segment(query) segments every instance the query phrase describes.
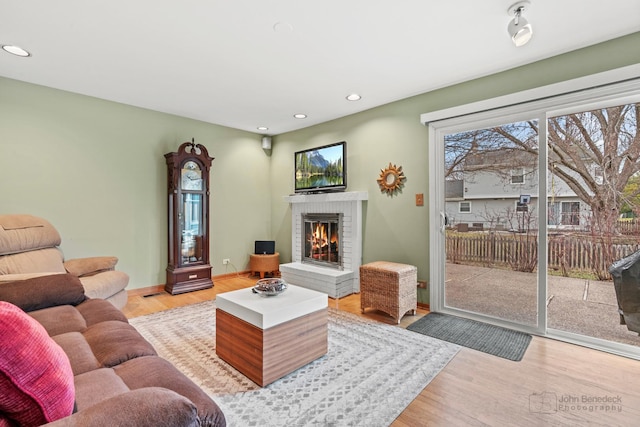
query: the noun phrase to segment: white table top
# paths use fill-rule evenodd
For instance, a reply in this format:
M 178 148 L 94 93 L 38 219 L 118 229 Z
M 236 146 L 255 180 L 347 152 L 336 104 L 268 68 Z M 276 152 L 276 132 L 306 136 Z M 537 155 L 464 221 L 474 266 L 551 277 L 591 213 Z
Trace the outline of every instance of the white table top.
M 216 298 L 216 307 L 259 328 L 266 329 L 328 307 L 328 295 L 323 293 L 297 286 L 288 284 L 288 289 L 277 296 L 264 297 L 252 292 L 251 288 L 242 289 L 218 294 Z

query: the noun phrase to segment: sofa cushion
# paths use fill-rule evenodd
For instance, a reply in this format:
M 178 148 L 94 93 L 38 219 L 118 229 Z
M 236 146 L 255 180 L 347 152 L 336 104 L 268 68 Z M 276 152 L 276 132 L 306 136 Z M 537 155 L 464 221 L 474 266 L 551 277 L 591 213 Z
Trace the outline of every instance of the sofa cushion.
M 80 280 L 84 287 L 86 295 L 90 298 L 100 298 L 104 299 L 112 296 L 123 290 L 128 285 L 129 277 L 125 272 L 113 270 L 114 271 L 105 271 L 97 275 L 85 276 L 81 277 Z
M 0 274 L 0 284 L 17 281 L 20 281 L 37 277 L 47 276 L 55 274 L 64 274 L 67 272 L 39 272 L 37 273 L 24 273 Z
M 68 358 L 60 346 L 54 342 L 40 324 L 16 306 L 0 300 L 0 336 L 2 336 L 2 351 L 0 355 L 0 412 L 24 426 L 39 425 L 67 416 L 73 413 L 75 394 L 73 373 Z
M 90 299 L 75 307 L 77 311 L 81 314 L 88 326 L 109 320 L 117 320 L 128 324 L 128 320 L 124 314 L 112 304 L 102 299 Z
M 61 242 L 61 238 L 58 232 L 49 222 L 42 218 L 30 215 L 23 214 L 17 215 L 0 215 L 0 255 L 22 252 L 45 248 L 49 248 L 59 246 Z
M 101 257 L 93 257 L 73 259 L 65 261 L 64 264 L 66 271 L 79 277 L 96 274 L 105 271 L 113 270 L 118 261 L 118 257 L 108 256 L 103 256 Z
M 218 406 L 203 390 L 165 359 L 155 356 L 148 356 L 132 359 L 113 368 L 116 374 L 121 377 L 125 384 L 132 390 L 148 387 L 163 387 L 174 391 L 187 398 L 196 405 L 201 426 L 222 426 L 226 424 L 224 414 Z
M 31 311 L 59 305 L 78 305 L 86 299 L 83 285 L 78 278 L 71 274 L 54 274 L 54 275 L 39 277 L 7 283 L 0 284 L 0 300 L 10 302 L 25 311 Z
M 111 320 L 102 322 L 90 326 L 83 333 L 84 338 L 90 346 L 96 358 L 102 367 L 112 367 L 131 359 L 143 356 L 157 355 L 156 352 L 149 342 L 145 340 L 135 328 L 129 324 L 119 321 Z
M 38 273 L 41 272 L 54 273 L 59 272 L 66 273 L 63 263 L 63 253 L 57 248 L 46 248 L 27 252 L 4 255 L 0 259 L 0 274 Z
M 94 405 L 98 404 L 107 399 L 130 391 L 130 389 L 116 373 L 110 368 L 101 368 L 80 374 L 75 377 L 76 393 L 76 400 L 79 413 Z
M 94 405 L 71 416 L 52 423 L 47 427 L 73 427 L 100 426 L 125 427 L 131 426 L 142 427 L 204 427 L 200 424 L 197 414 L 197 409 L 194 404 L 184 397 L 172 391 L 156 387 L 149 387 L 114 396 L 104 401 L 99 405 Z
M 53 336 L 69 332 L 83 332 L 87 327 L 86 321 L 79 310 L 72 306 L 68 305 L 63 305 L 29 312 L 29 315 L 39 322 L 46 330 L 50 336 Z
M 101 367 L 99 362 L 96 358 L 90 346 L 80 332 L 70 332 L 53 336 L 54 341 L 62 348 L 69 358 L 72 369 L 75 376 Z
M 29 312 L 29 314 L 45 327 L 50 336 L 53 336 L 69 332 L 83 332 L 90 326 L 105 321 L 116 320 L 125 323 L 129 322 L 122 312 L 107 301 L 100 299 L 89 299 L 76 306 L 66 305 L 53 307 Z

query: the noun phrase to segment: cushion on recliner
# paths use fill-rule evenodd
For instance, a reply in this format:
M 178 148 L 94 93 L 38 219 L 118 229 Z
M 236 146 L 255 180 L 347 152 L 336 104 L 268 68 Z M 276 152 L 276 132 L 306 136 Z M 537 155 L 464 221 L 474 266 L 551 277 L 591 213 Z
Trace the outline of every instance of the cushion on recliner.
M 22 426 L 40 425 L 69 415 L 73 412 L 75 393 L 73 373 L 68 358 L 60 346 L 54 342 L 40 324 L 16 306 L 0 300 L 0 336 L 2 336 L 2 352 L 0 352 L 0 412 L 12 419 Z
M 80 280 L 85 289 L 85 294 L 90 298 L 107 298 L 112 296 L 123 290 L 127 286 L 129 279 L 128 275 L 121 271 L 114 270 L 101 272 L 100 274 L 80 277 Z
M 113 270 L 118 261 L 118 257 L 108 256 L 102 256 L 100 257 L 94 257 L 82 258 L 67 260 L 64 263 L 64 268 L 70 273 L 80 277 L 87 275 L 91 275 L 106 271 Z
M 11 282 L 24 280 L 33 278 L 38 277 L 47 276 L 55 274 L 64 274 L 67 272 L 39 272 L 37 273 L 20 273 L 4 274 L 0 274 L 0 284 Z
M 23 214 L 14 214 L 10 215 L 0 215 L 0 255 L 9 254 L 59 246 L 61 242 L 61 238 L 58 232 L 49 222 L 42 218 L 31 215 Z
M 13 282 L 0 284 L 0 300 L 9 302 L 19 307 L 25 311 L 31 311 L 59 305 L 78 305 L 86 299 L 84 288 L 79 278 L 71 274 L 54 274 L 54 275 L 39 277 Z
M 5 255 L 0 258 L 0 274 L 38 273 L 41 272 L 49 273 L 66 272 L 63 263 L 63 253 L 57 248 L 46 248 L 31 251 Z

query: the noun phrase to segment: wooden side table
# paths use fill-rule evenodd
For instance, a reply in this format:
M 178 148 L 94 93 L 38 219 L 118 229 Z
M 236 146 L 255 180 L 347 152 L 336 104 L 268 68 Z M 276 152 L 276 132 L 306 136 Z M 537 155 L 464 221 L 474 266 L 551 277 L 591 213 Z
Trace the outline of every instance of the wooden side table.
M 279 253 L 277 252 L 273 254 L 250 254 L 250 270 L 252 274 L 259 273 L 261 279 L 263 279 L 266 273 L 270 273 L 276 275 L 279 271 Z

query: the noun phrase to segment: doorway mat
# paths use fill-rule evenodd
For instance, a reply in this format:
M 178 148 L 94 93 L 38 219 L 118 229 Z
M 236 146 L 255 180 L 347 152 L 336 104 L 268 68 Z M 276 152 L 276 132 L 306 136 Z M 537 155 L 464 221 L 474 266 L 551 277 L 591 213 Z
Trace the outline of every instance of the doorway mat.
M 438 313 L 430 313 L 423 317 L 407 327 L 408 330 L 466 347 L 513 361 L 521 361 L 532 338 L 530 334 L 455 316 Z

